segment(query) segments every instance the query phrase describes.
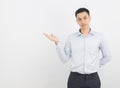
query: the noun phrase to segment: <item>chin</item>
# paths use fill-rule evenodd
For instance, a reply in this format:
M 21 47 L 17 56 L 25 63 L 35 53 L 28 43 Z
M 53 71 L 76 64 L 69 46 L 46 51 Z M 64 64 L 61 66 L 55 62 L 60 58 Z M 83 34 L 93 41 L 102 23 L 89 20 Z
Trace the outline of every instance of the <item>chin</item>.
M 88 26 L 85 26 L 81 27 L 81 29 L 86 29 L 87 27 Z

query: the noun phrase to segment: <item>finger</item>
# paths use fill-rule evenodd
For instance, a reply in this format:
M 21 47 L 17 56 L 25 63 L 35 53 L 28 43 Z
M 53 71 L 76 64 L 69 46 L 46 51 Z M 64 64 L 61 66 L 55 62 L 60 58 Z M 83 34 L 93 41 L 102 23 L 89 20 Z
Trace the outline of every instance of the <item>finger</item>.
M 43 33 L 43 35 L 46 35 L 46 33 Z
M 45 33 L 43 34 L 47 37 L 49 37 L 49 35 Z
M 44 33 L 42 33 L 46 36 L 48 36 L 48 34 Z
M 53 36 L 53 34 L 50 35 Z

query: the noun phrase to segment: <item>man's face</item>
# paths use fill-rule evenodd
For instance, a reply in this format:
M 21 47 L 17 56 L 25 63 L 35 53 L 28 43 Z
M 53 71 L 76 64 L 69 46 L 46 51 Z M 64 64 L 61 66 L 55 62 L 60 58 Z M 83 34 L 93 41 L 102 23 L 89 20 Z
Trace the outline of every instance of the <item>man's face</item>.
M 88 12 L 81 12 L 83 13 L 78 13 L 76 19 L 76 21 L 81 28 L 81 29 L 85 29 L 89 27 L 90 20 L 90 16 L 86 13 Z

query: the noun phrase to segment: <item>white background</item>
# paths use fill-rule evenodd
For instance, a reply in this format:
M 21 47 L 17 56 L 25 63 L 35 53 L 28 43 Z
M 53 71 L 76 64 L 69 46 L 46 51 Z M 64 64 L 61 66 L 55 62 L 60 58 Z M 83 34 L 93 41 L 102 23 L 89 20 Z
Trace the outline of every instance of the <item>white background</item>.
M 43 36 L 43 33 L 48 33 L 48 34 L 52 33 L 56 35 L 64 45 L 66 39 L 69 34 L 78 31 L 79 27 L 76 22 L 74 14 L 77 9 L 81 7 L 85 7 L 89 9 L 91 13 L 92 20 L 91 21 L 91 26 L 92 30 L 100 32 L 105 36 L 108 42 L 110 50 L 111 50 L 112 58 L 111 62 L 102 67 L 99 73 L 102 83 L 102 88 L 120 88 L 120 69 L 119 71 L 120 63 L 119 65 L 120 60 L 120 56 L 119 52 L 120 48 L 120 11 L 119 0 L 0 0 L 0 88 L 67 88 L 67 81 L 69 74 L 69 63 L 63 64 L 60 60 L 56 52 L 55 44 Z

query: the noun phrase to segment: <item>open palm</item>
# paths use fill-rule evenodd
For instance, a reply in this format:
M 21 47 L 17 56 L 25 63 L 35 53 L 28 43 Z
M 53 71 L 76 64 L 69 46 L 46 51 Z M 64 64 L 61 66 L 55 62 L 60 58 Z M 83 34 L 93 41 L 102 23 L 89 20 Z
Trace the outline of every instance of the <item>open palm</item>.
M 57 37 L 52 34 L 51 35 L 44 33 L 45 36 L 50 40 L 54 42 L 58 42 L 59 41 Z

